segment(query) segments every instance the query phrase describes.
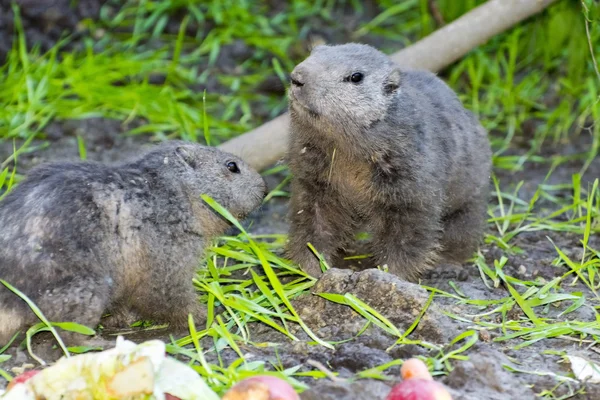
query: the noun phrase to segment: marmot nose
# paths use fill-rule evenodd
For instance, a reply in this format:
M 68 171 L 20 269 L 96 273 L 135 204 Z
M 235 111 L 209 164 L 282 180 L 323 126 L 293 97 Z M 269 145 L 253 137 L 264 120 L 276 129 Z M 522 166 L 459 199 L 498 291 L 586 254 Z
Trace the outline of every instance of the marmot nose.
M 302 75 L 296 68 L 291 74 L 291 83 L 295 86 L 300 87 L 304 86 L 304 83 Z

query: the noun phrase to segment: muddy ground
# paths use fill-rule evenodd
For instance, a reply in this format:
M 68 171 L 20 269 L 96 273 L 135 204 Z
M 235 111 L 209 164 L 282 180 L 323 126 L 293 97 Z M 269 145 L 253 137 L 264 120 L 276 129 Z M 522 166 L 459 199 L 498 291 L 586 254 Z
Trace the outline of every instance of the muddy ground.
M 455 399 L 534 399 L 534 393 L 552 389 L 557 383 L 555 377 L 508 372 L 503 365 L 511 365 L 527 371 L 550 372 L 565 375 L 570 372 L 568 364 L 562 363 L 557 355 L 544 354 L 544 350 L 559 350 L 600 362 L 600 354 L 577 342 L 561 339 L 544 340 L 516 351 L 511 348 L 521 341 L 493 342 L 496 332 L 480 331 L 478 342 L 467 352 L 470 360 L 453 362 L 454 370 L 441 380 L 450 388 Z M 282 345 L 277 349 L 242 347 L 248 355 L 287 367 L 303 365 L 303 371 L 312 369 L 315 361 L 340 374 L 336 379 L 303 380 L 313 388 L 302 394 L 302 399 L 384 399 L 394 381 L 384 382 L 374 380 L 346 381 L 352 374 L 396 359 L 428 354 L 424 348 L 410 345 L 398 346 L 388 350 L 395 340 L 378 328 L 369 328 L 366 333 L 337 347 L 335 351 L 308 345 L 308 337 L 298 330 L 294 333 L 302 340 L 291 342 L 269 329 L 256 325 L 252 338 L 256 342 L 271 341 Z M 89 160 L 116 162 L 136 155 L 152 140 L 149 136 L 128 137 L 124 133 L 129 129 L 117 121 L 98 118 L 81 121 L 54 122 L 45 130 L 46 138 L 34 142 L 41 149 L 19 156 L 19 172 L 23 173 L 41 162 L 79 158 L 76 135 L 83 135 Z M 390 319 L 402 331 L 409 327 L 427 301 L 428 292 L 417 285 L 406 283 L 388 274 L 372 269 L 359 270 L 370 266 L 366 260 L 355 272 L 349 269 L 332 269 L 318 283 L 312 292 L 353 293 Z M 547 236 L 573 257 L 580 252 L 580 236 L 543 232 L 531 232 L 517 237 L 514 242 L 525 251 L 523 255 L 509 256 L 505 273 L 524 280 L 540 276 L 549 281 L 565 271 L 551 265 L 557 254 Z M 344 340 L 356 336 L 366 321 L 346 307 L 334 304 L 314 295 L 307 295 L 293 301 L 295 306 L 311 329 L 324 340 Z M 40 2 L 20 0 L 31 7 L 23 15 L 26 32 L 31 40 L 41 40 L 46 47 L 59 37 L 61 27 L 74 29 L 81 17 L 96 17 L 98 1 L 81 1 L 75 12 L 63 7 L 64 14 L 45 14 Z M 411 337 L 442 345 L 471 327 L 445 316 L 443 310 L 459 315 L 477 313 L 481 310 L 461 305 L 450 299 L 437 298 Z M 441 266 L 423 279 L 422 284 L 453 292 L 448 282 L 454 280 L 467 297 L 479 299 L 500 298 L 509 295 L 504 287 L 490 290 L 485 287 L 475 266 L 467 264 L 461 270 L 448 266 Z M 288 225 L 286 221 L 287 203 L 284 198 L 275 198 L 252 217 L 252 232 L 263 233 L 286 233 Z M 527 167 L 523 172 L 495 171 L 503 187 L 525 180 L 520 196 L 528 199 L 547 174 L 548 165 Z M 7 47 L 9 32 L 8 1 L 0 0 L 0 60 Z M 572 174 L 579 170 L 581 163 L 572 162 L 560 166 L 550 179 L 550 183 L 570 183 Z M 0 367 L 7 369 L 34 362 L 23 349 L 11 348 L 6 352 L 14 357 Z M 585 149 L 589 140 L 583 135 L 568 146 L 543 149 L 545 154 L 561 154 Z M 595 320 L 595 312 L 586 306 L 568 315 L 569 319 L 586 322 Z M 576 395 L 577 399 L 600 399 L 600 385 L 587 385 L 585 394 Z M 58 356 L 59 352 L 47 348 L 47 343 L 38 343 L 35 350 L 48 361 Z M 495 246 L 486 245 L 481 249 L 490 264 L 503 253 Z M 168 340 L 168 331 L 128 335 L 136 341 L 156 337 Z M 595 160 L 584 177 L 584 181 L 600 177 L 600 160 Z M 12 143 L 0 143 L 0 162 L 10 156 Z M 281 175 L 267 177 L 271 188 L 281 181 Z M 399 367 L 393 367 L 385 372 L 391 377 L 398 377 Z M 233 361 L 237 356 L 232 352 L 224 351 L 225 361 Z M 510 318 L 517 319 L 522 311 L 515 307 Z M 558 396 L 568 391 L 564 385 L 554 393 Z M 598 238 L 592 237 L 590 245 L 598 249 Z M 104 338 L 113 340 L 114 336 L 107 333 Z M 573 292 L 582 289 L 575 285 Z

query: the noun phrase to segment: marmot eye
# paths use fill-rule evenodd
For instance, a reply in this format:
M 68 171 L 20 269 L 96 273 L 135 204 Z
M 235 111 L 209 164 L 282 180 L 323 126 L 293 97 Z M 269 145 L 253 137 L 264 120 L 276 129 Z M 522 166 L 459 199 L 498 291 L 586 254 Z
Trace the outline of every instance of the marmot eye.
M 231 161 L 226 164 L 226 165 L 229 171 L 230 171 L 233 173 L 239 173 L 240 171 L 236 163 L 232 161 Z
M 363 74 L 358 72 L 351 74 L 350 80 L 355 83 L 356 83 L 360 82 L 363 78 Z

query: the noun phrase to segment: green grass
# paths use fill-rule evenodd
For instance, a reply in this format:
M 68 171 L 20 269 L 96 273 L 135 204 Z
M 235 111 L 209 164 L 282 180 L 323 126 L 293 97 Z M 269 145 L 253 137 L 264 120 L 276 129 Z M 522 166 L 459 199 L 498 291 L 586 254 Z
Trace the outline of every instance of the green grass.
M 397 341 L 393 347 L 411 344 L 427 349 L 426 363 L 435 375 L 447 374 L 468 355 L 482 329 L 495 333 L 493 341 L 519 350 L 559 338 L 590 346 L 600 342 L 599 251 L 591 240 L 600 230 L 600 193 L 597 180 L 584 186 L 582 176 L 597 155 L 600 142 L 600 77 L 591 61 L 600 54 L 600 15 L 594 2 L 559 1 L 540 16 L 490 40 L 444 71 L 442 75 L 491 133 L 496 172 L 488 222 L 491 229 L 480 252 L 472 260 L 487 294 L 482 298 L 468 298 L 460 283 L 448 282 L 453 292 L 425 286 L 431 296 L 420 314 L 402 330 L 363 300 L 349 294 L 316 293 L 325 299 L 352 308 L 365 322 L 360 334 L 377 326 Z M 100 21 L 84 21 L 92 34 L 77 48 L 67 50 L 68 38 L 46 53 L 27 47 L 17 18 L 17 40 L 0 72 L 0 139 L 14 144 L 14 156 L 0 163 L 0 190 L 6 193 L 22 179 L 17 170 L 19 154 L 38 150 L 31 145 L 33 139 L 43 139 L 49 122 L 100 116 L 123 121 L 131 135 L 151 135 L 160 140 L 178 138 L 216 144 L 262 124 L 285 109 L 285 96 L 261 92 L 260 87 L 273 78 L 285 82 L 285 74 L 306 55 L 305 43 L 313 26 L 324 25 L 340 31 L 343 25 L 336 11 L 344 8 L 357 15 L 367 11 L 361 1 L 292 0 L 274 11 L 263 1 L 132 0 L 104 5 Z M 252 338 L 252 324 L 265 324 L 292 342 L 308 338 L 310 345 L 333 348 L 339 345 L 322 339 L 304 323 L 292 305 L 295 298 L 312 292 L 315 281 L 282 256 L 286 235 L 253 236 L 242 229 L 241 235 L 221 238 L 207 252 L 194 283 L 209 312 L 205 326 L 190 320 L 190 334 L 167 345 L 169 354 L 187 356 L 191 364 L 219 394 L 247 375 L 272 373 L 290 381 L 300 392 L 306 388 L 301 378 L 323 379 L 337 374 L 321 366 L 311 370 L 244 358 L 244 345 L 283 346 L 289 344 L 257 343 Z M 382 39 L 382 50 L 391 51 L 428 34 L 438 27 L 425 0 L 379 0 L 380 10 L 369 19 L 359 22 L 349 34 L 352 40 Z M 412 334 L 431 305 L 446 302 L 469 307 L 469 314 L 445 313 L 469 326 L 450 343 L 440 345 L 414 339 Z M 519 246 L 519 237 L 536 232 L 545 234 L 554 253 L 552 280 L 536 277 L 527 280 L 514 277 L 511 260 L 529 251 Z M 554 388 L 535 389 L 542 398 L 565 398 L 576 393 L 569 376 L 508 365 L 504 368 L 515 373 L 553 376 L 558 382 Z M 436 0 L 437 8 L 448 23 L 483 1 Z M 523 193 L 529 181 L 514 181 L 506 171 L 523 171 L 536 167 L 548 172 L 529 199 Z M 392 379 L 388 371 L 404 362 L 400 359 L 355 374 L 351 379 Z M 241 45 L 250 55 L 232 69 L 223 70 L 218 58 L 228 55 L 228 46 Z M 550 177 L 570 161 L 581 166 L 568 183 L 550 184 Z M 589 146 L 581 153 L 566 155 L 560 149 L 577 136 L 589 136 Z M 596 320 L 578 321 L 571 318 L 582 306 L 592 310 Z M 556 238 L 579 237 L 580 248 L 576 255 Z M 225 348 L 237 352 L 238 360 L 227 366 L 220 357 Z M 287 177 L 265 200 L 286 196 Z M 86 143 L 79 137 L 77 150 L 82 160 L 87 157 Z M 485 249 L 500 249 L 495 258 L 486 257 Z M 204 199 L 229 219 L 230 215 L 209 199 Z M 8 359 L 0 349 L 0 364 Z M 282 171 L 282 165 L 264 174 Z M 53 326 L 48 322 L 31 330 Z
M 458 90 L 465 104 L 480 117 L 485 127 L 491 131 L 496 151 L 494 160 L 496 168 L 521 169 L 527 161 L 551 164 L 567 160 L 556 160 L 557 157 L 541 158 L 537 156 L 542 146 L 548 142 L 556 146 L 585 131 L 591 134 L 593 143 L 588 154 L 579 156 L 591 159 L 596 155 L 600 127 L 589 122 L 598 119 L 600 110 L 597 106 L 599 93 L 598 78 L 592 72 L 591 60 L 580 8 L 576 2 L 560 2 L 548 10 L 544 17 L 527 25 L 518 27 L 498 37 L 459 62 L 449 73 L 449 83 Z M 516 143 L 530 148 L 525 155 L 516 157 L 505 153 Z M 600 31 L 595 29 L 591 38 L 595 52 L 600 52 Z M 523 126 L 528 126 L 529 131 L 524 137 Z
M 197 111 L 203 104 L 202 95 L 188 88 L 196 79 L 193 70 L 177 67 L 173 68 L 166 52 L 162 51 L 139 53 L 129 52 L 119 48 L 108 48 L 100 53 L 94 53 L 90 47 L 78 53 L 62 53 L 61 60 L 56 60 L 60 47 L 56 46 L 51 52 L 44 54 L 28 53 L 23 49 L 16 49 L 10 53 L 8 62 L 0 71 L 5 76 L 0 94 L 0 102 L 5 106 L 0 113 L 0 135 L 6 138 L 27 138 L 34 134 L 41 133 L 51 120 L 79 119 L 99 116 L 127 121 L 140 119 L 148 123 L 131 131 L 132 134 L 150 132 L 169 139 L 177 131 L 177 136 L 190 140 L 196 140 L 204 128 L 201 116 Z M 163 86 L 148 83 L 151 76 L 169 73 L 171 84 Z M 209 120 L 207 125 L 219 128 L 222 137 L 227 137 L 231 131 L 225 123 L 214 123 Z M 215 101 L 207 101 L 208 116 Z

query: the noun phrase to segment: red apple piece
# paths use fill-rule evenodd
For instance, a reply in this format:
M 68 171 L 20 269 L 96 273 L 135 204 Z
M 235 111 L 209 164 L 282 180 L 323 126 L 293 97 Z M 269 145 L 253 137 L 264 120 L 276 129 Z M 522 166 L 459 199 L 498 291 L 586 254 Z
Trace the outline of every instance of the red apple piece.
M 299 396 L 291 386 L 285 381 L 279 378 L 272 376 L 265 375 L 263 376 L 256 376 L 245 379 L 233 386 L 224 396 L 221 400 L 299 400 Z
M 25 382 L 41 371 L 37 370 L 29 370 L 17 376 L 11 380 L 11 381 L 7 386 L 7 391 L 11 389 L 14 386 L 19 383 L 23 383 Z
M 453 400 L 446 389 L 441 383 L 434 381 L 425 364 L 420 359 L 413 358 L 406 361 L 401 368 L 401 374 L 403 381 L 393 387 L 386 400 Z

